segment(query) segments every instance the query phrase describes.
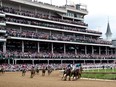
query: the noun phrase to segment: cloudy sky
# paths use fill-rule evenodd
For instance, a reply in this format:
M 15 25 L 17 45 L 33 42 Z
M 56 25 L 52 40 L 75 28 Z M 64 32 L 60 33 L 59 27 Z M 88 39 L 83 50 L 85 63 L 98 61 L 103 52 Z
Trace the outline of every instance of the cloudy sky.
M 89 24 L 89 27 L 87 28 L 92 29 L 99 31 L 101 31 L 103 34 L 103 36 L 101 37 L 105 38 L 105 34 L 107 27 L 108 20 L 109 18 L 110 27 L 113 34 L 112 37 L 113 39 L 116 38 L 116 24 L 115 26 L 116 20 L 116 9 L 115 11 L 116 5 L 115 6 L 116 2 L 115 0 L 67 0 L 68 4 L 71 4 L 76 3 L 74 4 L 81 3 L 87 5 L 87 9 L 89 13 L 86 17 L 85 15 L 85 22 Z M 37 0 L 40 1 L 50 3 L 51 3 L 51 1 L 52 1 L 52 3 L 52 4 L 57 5 L 64 5 L 66 2 L 66 0 L 42 0 Z

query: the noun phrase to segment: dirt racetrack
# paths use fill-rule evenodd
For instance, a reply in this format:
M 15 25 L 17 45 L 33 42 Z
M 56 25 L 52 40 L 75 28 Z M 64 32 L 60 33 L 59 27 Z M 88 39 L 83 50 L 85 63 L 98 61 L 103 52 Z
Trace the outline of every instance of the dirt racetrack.
M 41 71 L 39 75 L 35 75 L 35 77 L 34 78 L 30 78 L 30 72 L 28 72 L 27 71 L 26 76 L 22 77 L 21 74 L 21 72 L 7 72 L 3 75 L 0 74 L 0 87 L 116 87 L 116 81 L 98 81 L 92 80 L 94 81 L 81 79 L 80 80 L 74 81 L 62 81 L 61 78 L 62 74 L 58 71 L 53 71 L 51 75 L 50 76 L 46 75 L 47 76 L 41 76 Z

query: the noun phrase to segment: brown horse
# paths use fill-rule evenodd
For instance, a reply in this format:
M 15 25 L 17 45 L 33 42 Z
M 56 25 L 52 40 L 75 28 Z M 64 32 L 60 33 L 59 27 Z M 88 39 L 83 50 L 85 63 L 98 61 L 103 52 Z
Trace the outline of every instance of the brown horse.
M 36 68 L 36 73 L 39 74 L 39 70 L 40 69 Z
M 0 73 L 4 74 L 5 72 L 4 68 L 2 67 L 1 66 Z
M 70 69 L 66 69 L 64 70 L 62 80 L 63 78 L 65 82 L 67 80 L 67 76 L 69 76 L 69 80 L 71 80 L 71 69 L 69 68 Z
M 33 78 L 35 74 L 35 71 L 33 66 L 31 70 L 31 74 L 30 78 Z
M 49 76 L 52 72 L 52 69 L 50 68 L 48 68 L 48 74 Z
M 44 67 L 42 70 L 42 76 L 45 76 L 46 69 Z
M 22 72 L 22 76 L 25 76 L 26 70 L 27 69 L 23 69 Z
M 64 69 L 62 80 L 63 78 L 65 82 L 66 81 L 68 76 L 69 76 L 69 79 L 70 81 L 72 76 L 73 80 L 76 80 L 80 78 L 81 77 L 82 69 L 76 69 L 72 71 L 72 69 L 70 68 L 65 70 Z

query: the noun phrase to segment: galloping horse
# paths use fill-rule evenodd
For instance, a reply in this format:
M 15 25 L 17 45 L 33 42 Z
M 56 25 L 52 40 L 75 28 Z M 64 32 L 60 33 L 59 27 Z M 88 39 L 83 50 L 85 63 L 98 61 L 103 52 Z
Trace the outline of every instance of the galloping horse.
M 50 68 L 52 67 L 48 68 L 48 74 L 49 76 L 52 72 L 52 68 Z
M 39 70 L 37 66 L 36 71 L 36 73 L 39 74 Z
M 0 73 L 4 74 L 5 72 L 4 68 L 2 66 L 0 69 Z
M 42 76 L 45 76 L 46 69 L 44 67 L 42 70 Z
M 35 71 L 33 66 L 31 70 L 31 74 L 30 78 L 33 78 L 35 74 Z
M 62 80 L 63 78 L 66 82 L 67 79 L 67 76 L 69 76 L 69 81 L 71 78 L 71 69 L 69 68 L 64 70 Z
M 72 76 L 73 80 L 76 80 L 80 78 L 82 73 L 82 67 L 80 66 L 81 67 L 73 70 L 72 69 L 71 67 L 64 70 L 62 79 L 67 80 L 67 76 L 69 76 L 69 79 L 70 81 Z
M 27 69 L 23 69 L 22 72 L 22 76 L 25 76 L 26 70 Z

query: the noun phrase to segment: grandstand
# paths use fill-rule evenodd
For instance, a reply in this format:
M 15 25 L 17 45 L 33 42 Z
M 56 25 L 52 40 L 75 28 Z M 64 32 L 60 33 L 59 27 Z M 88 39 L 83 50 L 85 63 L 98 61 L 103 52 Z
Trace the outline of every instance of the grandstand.
M 87 8 L 82 6 L 81 4 L 77 4 L 74 6 L 71 5 L 57 6 L 46 3 L 34 1 L 35 0 L 0 0 L 0 53 L 0 63 L 15 64 L 22 64 L 26 63 L 30 64 L 47 63 L 55 63 L 59 64 L 66 63 L 110 63 L 115 61 L 116 59 L 116 50 L 115 46 L 113 46 L 111 41 L 107 41 L 100 38 L 102 36 L 102 32 L 97 31 L 89 29 L 88 30 L 88 26 L 89 25 L 84 22 L 84 18 L 88 13 Z

